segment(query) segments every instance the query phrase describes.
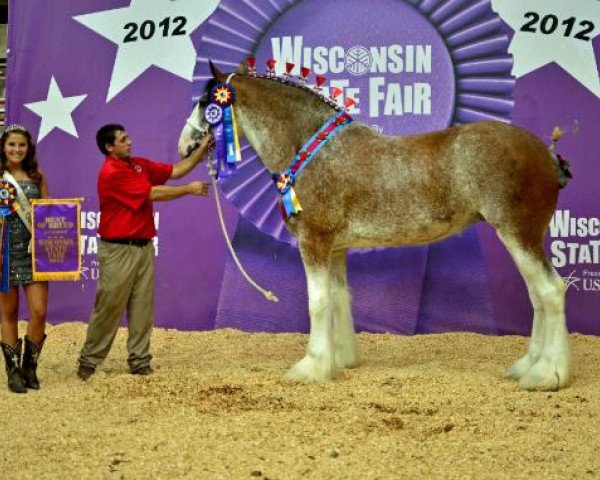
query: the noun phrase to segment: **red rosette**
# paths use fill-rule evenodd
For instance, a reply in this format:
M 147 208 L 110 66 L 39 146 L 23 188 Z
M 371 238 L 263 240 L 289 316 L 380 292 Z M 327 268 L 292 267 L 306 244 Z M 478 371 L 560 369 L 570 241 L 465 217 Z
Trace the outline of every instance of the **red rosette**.
M 331 90 L 331 97 L 335 99 L 341 95 L 342 95 L 343 91 L 341 88 L 337 87 L 333 87 Z
M 9 212 L 11 213 L 15 211 L 17 207 L 16 200 L 16 196 L 17 196 L 15 187 L 10 183 L 4 180 L 0 180 L 0 210 L 8 213 Z
M 352 98 L 349 97 L 345 99 L 344 104 L 344 105 L 346 109 L 349 109 L 356 104 L 356 100 Z
M 221 107 L 221 108 L 225 108 L 233 104 L 236 98 L 235 91 L 231 84 L 225 83 L 219 83 L 213 87 L 210 93 L 210 97 L 211 101 L 215 103 Z

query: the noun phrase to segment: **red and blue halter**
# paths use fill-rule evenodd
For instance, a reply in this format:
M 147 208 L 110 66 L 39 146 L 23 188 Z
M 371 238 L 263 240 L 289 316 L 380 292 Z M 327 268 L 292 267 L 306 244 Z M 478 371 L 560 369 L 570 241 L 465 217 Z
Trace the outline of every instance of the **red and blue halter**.
M 297 214 L 302 208 L 293 188 L 294 183 L 300 174 L 310 162 L 329 141 L 337 133 L 344 127 L 350 124 L 354 120 L 347 112 L 341 112 L 331 117 L 301 148 L 296 154 L 289 168 L 280 174 L 274 173 L 272 177 L 276 185 L 277 190 L 280 195 L 280 206 L 283 219 L 286 220 L 292 215 Z

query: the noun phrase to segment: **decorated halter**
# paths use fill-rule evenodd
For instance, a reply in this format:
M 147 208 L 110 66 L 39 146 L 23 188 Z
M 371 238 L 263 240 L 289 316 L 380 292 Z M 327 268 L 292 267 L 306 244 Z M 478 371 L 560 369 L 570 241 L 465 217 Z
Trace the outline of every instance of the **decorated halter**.
M 272 177 L 280 197 L 280 208 L 284 221 L 302 210 L 301 206 L 293 187 L 296 180 L 302 171 L 335 134 L 341 129 L 351 123 L 353 119 L 347 112 L 355 103 L 355 99 L 347 98 L 341 106 L 338 100 L 344 91 L 333 86 L 329 95 L 324 94 L 325 77 L 317 75 L 313 86 L 309 86 L 307 82 L 312 69 L 302 66 L 298 83 L 291 81 L 291 74 L 296 64 L 287 62 L 285 71 L 282 77 L 275 76 L 276 61 L 273 59 L 267 60 L 267 74 L 258 74 L 255 68 L 255 57 L 249 57 L 246 62 L 249 76 L 282 83 L 309 91 L 317 95 L 327 104 L 338 112 L 321 126 L 301 148 L 294 158 L 288 169 L 281 173 L 274 173 Z M 217 83 L 209 92 L 209 103 L 204 112 L 205 119 L 211 127 L 215 143 L 215 158 L 217 178 L 224 178 L 237 171 L 236 165 L 241 159 L 237 129 L 233 105 L 236 99 L 236 93 L 230 82 L 234 74 L 230 74 L 225 83 Z
M 210 102 L 205 109 L 204 114 L 205 119 L 211 127 L 212 132 L 215 143 L 214 149 L 217 178 L 222 178 L 227 177 L 237 171 L 237 163 L 241 161 L 241 153 L 236 119 L 233 105 L 236 99 L 236 95 L 235 90 L 231 84 L 231 78 L 236 74 L 230 74 L 225 83 L 218 83 L 213 87 L 209 93 L 209 98 Z
M 14 213 L 19 207 L 16 199 L 17 195 L 15 187 L 10 183 L 4 180 L 0 180 L 0 260 L 1 264 L 0 269 L 0 291 L 4 293 L 8 292 L 9 288 L 9 229 L 7 223 L 7 217 Z
M 298 213 L 302 208 L 293 187 L 296 180 L 302 171 L 335 134 L 344 127 L 351 123 L 353 119 L 348 113 L 343 112 L 335 115 L 328 120 L 301 148 L 294 158 L 288 169 L 281 173 L 272 175 L 273 180 L 280 195 L 280 209 L 284 221 L 290 218 L 290 216 Z

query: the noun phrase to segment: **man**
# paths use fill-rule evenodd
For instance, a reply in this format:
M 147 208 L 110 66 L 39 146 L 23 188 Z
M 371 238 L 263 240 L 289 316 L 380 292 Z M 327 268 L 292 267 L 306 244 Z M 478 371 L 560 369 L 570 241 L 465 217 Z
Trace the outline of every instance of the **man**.
M 85 343 L 80 354 L 77 375 L 83 380 L 89 379 L 95 372 L 96 367 L 106 358 L 114 340 L 122 314 L 127 308 L 128 330 L 127 348 L 129 369 L 132 374 L 145 375 L 152 373 L 150 348 L 150 337 L 154 322 L 154 249 L 153 238 L 156 234 L 153 215 L 153 202 L 171 200 L 187 195 L 208 196 L 210 183 L 195 181 L 184 185 L 170 186 L 164 185 L 168 179 L 178 179 L 189 173 L 199 162 L 209 147 L 211 136 L 207 137 L 197 150 L 174 165 L 152 161 L 131 155 L 132 141 L 122 125 L 110 124 L 99 128 L 96 138 L 98 148 L 107 157 L 99 173 L 98 188 L 101 217 L 99 229 L 100 240 L 98 254 L 100 269 L 94 308 L 89 321 Z

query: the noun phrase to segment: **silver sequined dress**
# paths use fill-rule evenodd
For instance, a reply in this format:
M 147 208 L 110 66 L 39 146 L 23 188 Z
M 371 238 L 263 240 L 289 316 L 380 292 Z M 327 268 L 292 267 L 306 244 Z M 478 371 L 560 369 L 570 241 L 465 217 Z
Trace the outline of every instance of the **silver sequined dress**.
M 9 241 L 9 265 L 10 271 L 9 282 L 11 286 L 27 284 L 32 282 L 32 257 L 28 249 L 31 236 L 28 230 L 17 213 L 14 213 L 8 217 L 8 226 L 10 234 Z M 40 189 L 37 183 L 32 180 L 19 180 L 18 183 L 28 199 L 35 199 L 40 198 Z

